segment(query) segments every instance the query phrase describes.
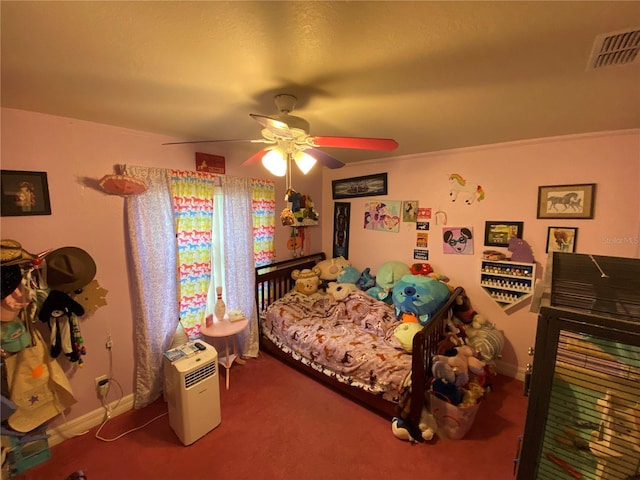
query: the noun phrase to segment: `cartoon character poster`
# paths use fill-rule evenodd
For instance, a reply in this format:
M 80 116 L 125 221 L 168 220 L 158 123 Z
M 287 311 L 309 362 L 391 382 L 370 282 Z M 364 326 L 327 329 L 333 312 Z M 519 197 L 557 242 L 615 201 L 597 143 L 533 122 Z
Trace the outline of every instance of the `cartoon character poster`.
M 443 253 L 448 254 L 463 254 L 468 255 L 473 254 L 473 231 L 472 227 L 443 227 Z
M 374 230 L 398 233 L 401 220 L 401 215 L 402 201 L 376 201 L 365 203 L 364 222 L 364 228 L 370 230 Z
M 403 201 L 402 208 L 402 222 L 410 222 L 415 223 L 417 220 L 418 204 L 418 200 L 410 200 L 406 201 Z

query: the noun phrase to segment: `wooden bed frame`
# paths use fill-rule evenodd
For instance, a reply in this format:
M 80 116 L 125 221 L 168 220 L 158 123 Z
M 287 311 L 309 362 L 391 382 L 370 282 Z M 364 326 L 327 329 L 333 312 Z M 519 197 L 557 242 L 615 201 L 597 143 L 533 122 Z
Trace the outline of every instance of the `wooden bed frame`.
M 431 322 L 413 337 L 411 385 L 411 394 L 408 417 L 404 416 L 410 431 L 419 432 L 418 427 L 425 402 L 425 390 L 431 377 L 432 356 L 436 354 L 438 344 L 444 337 L 449 310 L 454 303 L 457 296 L 463 293 L 463 288 L 457 287 L 446 303 L 433 318 Z M 257 309 L 259 318 L 271 303 L 288 293 L 294 286 L 294 281 L 291 277 L 291 272 L 296 269 L 310 268 L 326 258 L 324 252 L 255 268 L 256 297 Z M 373 411 L 389 419 L 395 416 L 400 416 L 397 405 L 379 396 L 341 382 L 322 373 L 309 366 L 302 363 L 280 349 L 262 333 L 260 324 L 260 345 L 261 349 L 328 386 L 362 404 Z

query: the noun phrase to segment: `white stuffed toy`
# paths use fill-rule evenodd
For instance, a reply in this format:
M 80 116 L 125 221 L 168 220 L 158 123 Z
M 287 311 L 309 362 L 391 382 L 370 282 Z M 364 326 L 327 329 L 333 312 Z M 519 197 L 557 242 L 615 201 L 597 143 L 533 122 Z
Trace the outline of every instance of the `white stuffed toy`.
M 332 296 L 335 301 L 340 301 L 347 297 L 350 293 L 359 290 L 355 284 L 348 283 L 344 283 L 330 282 L 327 287 L 326 293 Z

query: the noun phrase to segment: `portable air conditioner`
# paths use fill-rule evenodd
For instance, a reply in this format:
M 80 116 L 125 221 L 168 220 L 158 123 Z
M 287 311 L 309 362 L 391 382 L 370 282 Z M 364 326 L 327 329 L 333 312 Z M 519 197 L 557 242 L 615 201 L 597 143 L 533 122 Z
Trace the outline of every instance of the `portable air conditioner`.
M 190 445 L 218 426 L 221 422 L 218 365 L 218 357 L 216 349 L 203 341 L 192 341 L 166 352 L 164 360 L 165 380 L 165 394 L 168 405 L 168 411 L 170 426 L 184 445 Z

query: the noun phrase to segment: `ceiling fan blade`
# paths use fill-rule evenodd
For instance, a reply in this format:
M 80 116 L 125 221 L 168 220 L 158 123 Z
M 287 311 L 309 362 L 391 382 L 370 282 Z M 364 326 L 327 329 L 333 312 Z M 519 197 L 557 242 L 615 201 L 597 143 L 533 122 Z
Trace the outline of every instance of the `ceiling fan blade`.
M 398 147 L 398 143 L 394 139 L 373 138 L 351 137 L 325 136 L 315 136 L 310 138 L 314 146 L 319 147 L 326 147 L 347 148 L 356 149 L 377 150 L 390 151 L 394 150 Z
M 253 114 L 249 114 L 253 119 L 257 121 L 265 128 L 275 135 L 287 139 L 294 139 L 293 135 L 290 130 L 289 126 L 285 123 L 281 121 L 271 117 L 261 115 Z
M 259 151 L 250 157 L 241 164 L 243 166 L 253 165 L 253 164 L 257 163 L 263 158 L 265 154 L 271 150 L 270 148 L 266 148 L 264 149 Z
M 270 143 L 264 139 L 229 139 L 227 140 L 209 140 L 193 141 L 189 141 L 171 142 L 161 144 L 163 145 L 168 145 L 189 144 L 212 143 L 221 143 L 240 142 L 263 143 Z
M 304 151 L 309 154 L 318 161 L 322 165 L 331 169 L 335 169 L 343 167 L 344 163 L 328 154 L 318 149 L 314 148 L 309 148 Z

